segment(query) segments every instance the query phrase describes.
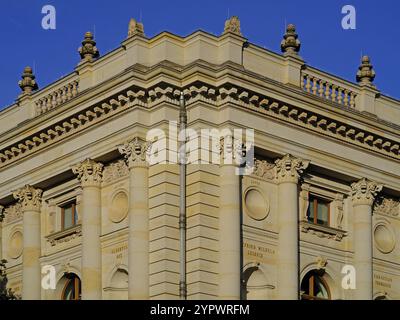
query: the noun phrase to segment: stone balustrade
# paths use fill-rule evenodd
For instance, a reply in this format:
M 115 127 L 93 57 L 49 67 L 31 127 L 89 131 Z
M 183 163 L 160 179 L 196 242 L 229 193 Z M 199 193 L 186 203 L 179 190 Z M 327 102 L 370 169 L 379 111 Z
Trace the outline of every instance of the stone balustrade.
M 66 84 L 61 85 L 60 87 L 44 95 L 40 98 L 34 101 L 35 105 L 35 112 L 36 116 L 44 113 L 72 99 L 78 94 L 79 90 L 79 80 L 75 79 Z
M 333 102 L 337 103 L 346 107 L 355 108 L 356 105 L 357 89 L 353 88 L 344 81 L 339 79 L 334 79 L 323 75 L 318 72 L 314 72 L 314 70 L 308 68 L 302 71 L 301 76 L 301 86 L 303 90 L 307 92 L 325 99 Z

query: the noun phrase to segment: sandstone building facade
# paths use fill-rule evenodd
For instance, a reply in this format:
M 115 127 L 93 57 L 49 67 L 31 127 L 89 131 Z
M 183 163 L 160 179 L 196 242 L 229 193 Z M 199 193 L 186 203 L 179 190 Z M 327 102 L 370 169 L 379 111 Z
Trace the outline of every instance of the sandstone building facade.
M 81 61 L 72 73 L 40 90 L 32 70 L 26 67 L 19 85 L 23 91 L 15 103 L 0 112 L 0 204 L 4 217 L 0 225 L 0 258 L 7 260 L 9 286 L 25 299 L 178 299 L 182 297 L 193 299 L 400 299 L 400 101 L 384 95 L 373 84 L 375 73 L 368 57 L 363 57 L 354 84 L 307 65 L 300 55 L 300 42 L 293 25 L 289 25 L 281 45 L 283 54 L 274 53 L 249 42 L 242 36 L 238 17 L 226 21 L 224 32 L 218 36 L 201 31 L 182 37 L 166 32 L 147 39 L 142 24 L 130 21 L 128 36 L 117 49 L 101 56 L 91 33 L 86 33 L 80 49 Z M 254 130 L 254 171 L 248 175 L 236 175 L 236 163 L 187 164 L 185 179 L 185 223 L 180 223 L 180 199 L 182 192 L 179 163 L 150 164 L 146 156 L 150 146 L 146 138 L 150 129 L 159 129 L 171 136 L 171 121 L 180 122 L 180 96 L 185 99 L 188 127 L 194 130 L 205 128 Z M 56 289 L 42 288 L 42 272 L 47 266 L 55 267 Z M 343 282 L 346 270 L 355 275 L 355 289 Z M 185 259 L 185 283 L 181 283 L 182 255 Z M 180 233 L 184 226 L 186 241 L 182 247 Z M 167 144 L 166 153 L 176 150 L 176 145 Z

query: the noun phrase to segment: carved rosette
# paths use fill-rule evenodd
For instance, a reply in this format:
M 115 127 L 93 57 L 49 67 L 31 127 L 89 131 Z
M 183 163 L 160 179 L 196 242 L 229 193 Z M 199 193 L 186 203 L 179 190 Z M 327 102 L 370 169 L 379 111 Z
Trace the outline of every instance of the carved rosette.
M 382 190 L 383 186 L 376 183 L 365 178 L 364 178 L 356 182 L 351 184 L 351 190 L 353 205 L 367 205 L 372 206 L 376 197 L 378 193 Z
M 228 32 L 232 33 L 242 36 L 242 34 L 240 28 L 240 21 L 238 17 L 236 16 L 232 16 L 230 19 L 226 20 L 223 34 L 230 33 Z
M 13 193 L 13 197 L 17 200 L 18 200 L 21 205 L 22 212 L 27 211 L 40 211 L 42 196 L 42 190 L 34 188 L 34 187 L 27 185 L 24 186 L 24 187 L 14 192 Z
M 105 167 L 103 171 L 103 182 L 108 183 L 116 180 L 123 177 L 127 177 L 129 174 L 129 169 L 125 161 L 123 160 L 119 160 L 117 161 L 112 163 Z
M 82 187 L 95 186 L 97 187 L 100 186 L 102 180 L 102 176 L 103 164 L 94 161 L 90 159 L 86 159 L 72 168 L 73 173 L 78 176 L 79 181 L 80 180 Z
M 245 150 L 246 150 L 244 145 L 240 139 L 235 139 L 232 135 L 228 135 L 220 139 L 219 143 L 219 147 L 221 163 L 227 165 L 233 164 L 240 165 L 242 160 L 244 156 Z
M 143 140 L 138 137 L 134 137 L 131 141 L 122 145 L 118 146 L 118 150 L 124 157 L 130 169 L 134 167 L 147 167 L 149 164 L 147 158 L 149 155 L 151 147 L 151 143 Z
M 287 182 L 295 183 L 297 184 L 300 177 L 304 170 L 308 168 L 310 161 L 305 160 L 298 158 L 296 158 L 289 154 L 286 154 L 284 157 L 275 161 L 275 178 L 278 183 L 282 183 Z

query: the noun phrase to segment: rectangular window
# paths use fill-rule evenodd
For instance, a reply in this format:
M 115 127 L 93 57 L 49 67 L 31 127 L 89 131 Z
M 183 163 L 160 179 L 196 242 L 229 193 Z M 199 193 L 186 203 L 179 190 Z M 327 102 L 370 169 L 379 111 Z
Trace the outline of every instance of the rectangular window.
M 329 226 L 330 214 L 330 203 L 329 201 L 314 197 L 310 197 L 309 203 L 308 214 L 308 221 L 312 223 L 320 225 Z
M 76 206 L 75 202 L 72 202 L 61 207 L 62 229 L 63 230 L 65 230 L 74 227 L 77 223 L 77 217 Z

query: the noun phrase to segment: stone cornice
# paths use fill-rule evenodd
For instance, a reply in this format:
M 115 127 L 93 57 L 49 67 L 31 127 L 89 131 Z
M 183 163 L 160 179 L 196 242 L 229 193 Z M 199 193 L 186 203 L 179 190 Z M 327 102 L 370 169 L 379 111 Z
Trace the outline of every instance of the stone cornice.
M 399 150 L 400 142 L 392 140 L 378 134 L 375 130 L 372 132 L 332 118 L 327 111 L 319 113 L 281 102 L 266 95 L 240 87 L 229 82 L 223 84 L 218 87 L 196 81 L 192 84 L 187 85 L 184 91 L 188 100 L 187 105 L 202 101 L 211 105 L 220 106 L 227 104 L 238 105 L 276 119 L 280 121 L 284 121 L 331 137 L 353 145 L 361 147 L 395 159 L 400 159 Z M 109 117 L 126 109 L 136 106 L 150 109 L 161 103 L 178 104 L 177 97 L 178 88 L 173 85 L 163 82 L 147 88 L 135 86 L 122 91 L 111 98 L 93 105 L 49 126 L 26 138 L 0 150 L 0 168 L 8 164 L 67 136 L 76 133 L 93 124 L 105 120 Z

